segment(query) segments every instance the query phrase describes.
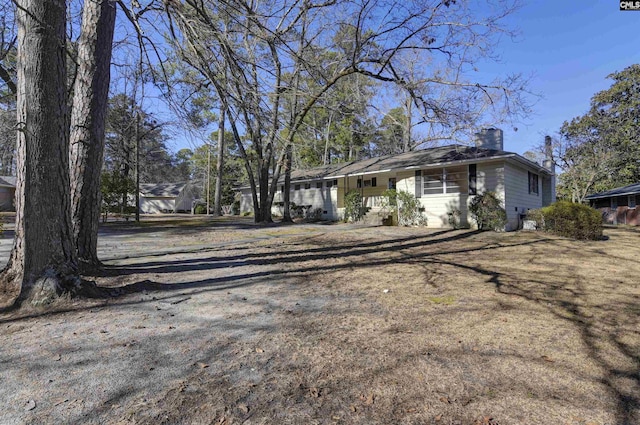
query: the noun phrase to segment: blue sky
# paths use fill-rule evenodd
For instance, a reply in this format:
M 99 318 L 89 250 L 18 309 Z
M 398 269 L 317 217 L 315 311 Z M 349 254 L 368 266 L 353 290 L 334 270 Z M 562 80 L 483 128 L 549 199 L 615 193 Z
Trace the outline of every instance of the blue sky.
M 596 93 L 609 87 L 613 81 L 605 78 L 610 74 L 640 61 L 640 11 L 620 11 L 618 0 L 584 0 L 580 2 L 564 0 L 523 0 L 524 6 L 506 20 L 506 25 L 520 34 L 513 40 L 505 36 L 496 48 L 501 61 L 478 64 L 480 78 L 486 82 L 505 74 L 518 73 L 531 77 L 529 90 L 541 96 L 534 99 L 533 113 L 528 119 L 509 125 L 500 125 L 504 132 L 505 150 L 520 153 L 533 149 L 543 141 L 545 133 L 554 135 L 565 121 L 588 112 L 591 97 Z M 191 140 L 185 135 L 176 136 L 171 144 L 174 150 L 203 144 L 201 140 Z
M 481 73 L 521 73 L 532 76 L 530 88 L 541 96 L 534 105 L 534 114 L 524 122 L 516 124 L 518 132 L 504 125 L 505 150 L 521 153 L 531 149 L 542 141 L 545 134 L 557 132 L 564 121 L 588 112 L 591 97 L 597 92 L 609 88 L 612 82 L 606 76 L 640 61 L 640 11 L 620 11 L 618 0 L 584 0 L 580 2 L 559 0 L 530 1 L 507 21 L 510 27 L 519 30 L 520 34 L 515 41 L 503 39 L 497 50 L 501 55 L 500 63 L 490 63 L 480 67 Z

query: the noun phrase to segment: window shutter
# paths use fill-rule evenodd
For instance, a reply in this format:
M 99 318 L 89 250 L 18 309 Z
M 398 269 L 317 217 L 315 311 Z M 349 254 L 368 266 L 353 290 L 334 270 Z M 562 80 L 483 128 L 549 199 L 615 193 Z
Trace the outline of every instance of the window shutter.
M 469 164 L 468 173 L 469 177 L 468 188 L 468 194 L 471 195 L 476 195 L 477 193 L 477 168 L 476 164 Z
M 420 198 L 422 194 L 422 177 L 421 170 L 416 170 L 415 173 L 415 194 L 416 198 Z

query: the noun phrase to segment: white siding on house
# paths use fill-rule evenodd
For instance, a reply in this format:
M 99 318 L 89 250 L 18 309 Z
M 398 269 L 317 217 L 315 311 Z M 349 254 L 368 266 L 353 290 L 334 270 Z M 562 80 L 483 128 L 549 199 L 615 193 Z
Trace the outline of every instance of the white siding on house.
M 449 227 L 449 212 L 455 210 L 459 210 L 461 214 L 461 226 L 469 226 L 467 199 L 467 188 L 465 187 L 463 193 L 430 195 L 422 195 L 419 199 L 425 210 L 424 213 L 427 218 L 427 227 L 437 228 Z M 404 191 L 415 195 L 415 170 L 397 173 L 397 191 Z
M 290 201 L 295 203 L 297 205 L 311 206 L 312 211 L 317 208 L 321 208 L 323 212 L 322 217 L 328 219 L 332 220 L 337 218 L 337 204 L 331 200 L 337 198 L 337 187 L 334 186 L 330 188 L 326 188 L 326 181 L 322 181 L 322 188 L 317 188 L 316 185 L 319 181 L 312 181 L 310 189 L 305 189 L 305 183 L 300 183 L 300 189 L 295 191 L 295 185 L 292 183 L 292 189 L 290 193 Z M 282 199 L 282 193 L 280 192 L 278 197 Z M 282 213 L 282 209 L 278 209 L 280 216 Z
M 175 206 L 175 198 L 149 197 L 140 197 L 140 209 L 141 213 L 148 214 L 155 214 L 165 212 L 174 212 Z
M 251 190 L 248 188 L 243 188 L 240 193 L 240 214 L 250 213 L 254 213 L 253 204 Z
M 460 211 L 460 225 L 464 227 L 469 226 L 468 205 L 467 200 L 468 196 L 465 194 L 444 194 L 440 195 L 425 195 L 420 198 L 420 201 L 424 207 L 427 218 L 427 226 L 437 228 L 450 227 L 449 218 L 449 214 L 455 210 Z
M 505 180 L 504 169 L 504 162 L 492 162 L 490 163 L 481 163 L 477 164 L 477 193 L 480 194 L 489 191 L 495 192 L 499 198 L 504 201 L 505 197 L 505 188 L 504 184 Z
M 397 173 L 396 191 L 403 191 L 408 192 L 415 195 L 415 171 L 403 171 Z
M 322 181 L 323 185 L 321 189 L 316 187 L 316 181 L 313 181 L 310 189 L 305 189 L 305 183 L 299 183 L 291 182 L 290 201 L 297 205 L 312 206 L 311 211 L 320 207 L 323 211 L 322 217 L 329 220 L 335 220 L 338 218 L 337 203 L 337 196 L 338 188 L 334 186 L 330 188 L 326 188 L 326 181 Z M 240 214 L 253 213 L 253 204 L 251 192 L 250 188 L 243 188 L 240 193 Z M 272 214 L 275 216 L 283 216 L 283 207 L 276 204 L 284 201 L 284 196 L 279 185 L 278 189 L 274 196 L 272 207 Z M 300 190 L 295 190 L 296 185 L 300 184 Z
M 176 212 L 181 211 L 188 211 L 190 212 L 193 206 L 193 202 L 195 199 L 194 197 L 186 196 L 183 196 L 179 197 L 176 203 L 177 203 L 175 210 Z
M 187 184 L 180 192 L 175 202 L 175 212 L 184 211 L 191 212 L 195 200 L 204 197 L 201 188 L 196 186 L 192 184 Z M 213 203 L 211 200 L 211 208 Z
M 516 230 L 520 223 L 520 214 L 525 214 L 528 209 L 536 209 L 542 207 L 543 200 L 541 183 L 542 179 L 538 172 L 526 169 L 510 163 L 505 165 L 505 180 L 506 184 L 505 191 L 507 201 L 505 207 L 507 214 L 508 223 L 505 230 Z M 528 181 L 528 171 L 538 175 L 538 193 L 529 193 Z

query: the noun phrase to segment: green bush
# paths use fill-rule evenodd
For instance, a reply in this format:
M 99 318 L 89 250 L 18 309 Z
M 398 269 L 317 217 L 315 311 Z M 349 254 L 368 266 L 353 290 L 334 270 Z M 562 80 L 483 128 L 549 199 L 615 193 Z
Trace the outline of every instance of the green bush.
M 383 203 L 384 203 L 383 207 L 388 207 L 393 208 L 397 207 L 397 193 L 395 189 L 386 189 L 386 190 L 382 192 L 381 197 L 383 197 Z
M 364 214 L 362 206 L 362 196 L 357 190 L 353 190 L 348 192 L 345 196 L 344 200 L 345 204 L 344 222 L 356 222 L 360 220 Z
M 494 192 L 487 192 L 475 196 L 470 203 L 469 208 L 471 215 L 476 222 L 479 230 L 490 230 L 499 231 L 504 230 L 507 220 L 506 212 L 502 205 L 501 201 Z
M 427 225 L 427 217 L 423 214 L 424 209 L 420 201 L 411 193 L 404 191 L 397 191 L 394 189 L 386 189 L 381 195 L 382 200 L 381 205 L 381 211 L 386 215 L 393 216 L 398 225 L 403 226 L 412 226 Z M 392 218 L 391 222 L 395 221 Z
M 397 194 L 398 216 L 398 224 L 404 226 L 427 226 L 427 217 L 423 214 L 424 209 L 420 201 L 411 193 L 404 191 L 399 191 Z
M 206 214 L 206 205 L 201 204 L 197 204 L 194 209 L 194 213 L 197 214 Z
M 559 201 L 540 210 L 543 217 L 543 226 L 544 230 L 559 235 L 580 240 L 597 240 L 602 238 L 602 217 L 599 211 L 586 205 L 564 201 Z

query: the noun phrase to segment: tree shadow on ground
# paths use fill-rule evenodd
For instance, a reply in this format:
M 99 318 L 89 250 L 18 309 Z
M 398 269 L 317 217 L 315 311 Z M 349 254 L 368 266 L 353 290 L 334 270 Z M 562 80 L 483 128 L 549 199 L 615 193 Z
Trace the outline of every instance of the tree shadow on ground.
M 211 217 L 189 215 L 176 219 L 152 220 L 143 220 L 139 222 L 132 221 L 124 222 L 116 222 L 102 223 L 99 230 L 101 234 L 141 234 L 152 232 L 191 234 L 206 230 L 247 230 L 259 228 L 275 228 L 293 225 L 293 223 L 282 223 L 278 222 L 264 223 L 256 223 L 252 217 Z
M 310 239 L 296 245 L 295 241 L 282 250 L 282 242 L 273 244 L 274 251 L 267 253 L 252 253 L 249 246 L 232 248 L 231 255 L 216 255 L 168 261 L 154 260 L 123 266 L 111 266 L 106 269 L 107 276 L 122 276 L 146 273 L 160 274 L 196 271 L 202 272 L 247 266 L 266 267 L 252 272 L 233 274 L 170 284 L 144 279 L 110 289 L 110 296 L 127 295 L 148 292 L 156 294 L 153 300 L 176 300 L 175 292 L 180 292 L 180 297 L 193 296 L 205 292 L 226 290 L 287 279 L 311 279 L 315 276 L 331 272 L 353 270 L 397 264 L 416 265 L 433 268 L 447 266 L 485 277 L 485 282 L 495 285 L 498 294 L 523 299 L 545 309 L 560 321 L 570 323 L 579 333 L 590 358 L 604 370 L 602 381 L 616 400 L 616 424 L 640 424 L 640 353 L 624 339 L 623 328 L 633 325 L 640 309 L 640 302 L 636 299 L 587 307 L 587 290 L 578 278 L 568 281 L 564 271 L 557 270 L 542 276 L 522 275 L 522 269 L 500 270 L 474 264 L 459 258 L 473 259 L 477 254 L 495 252 L 515 247 L 543 245 L 543 250 L 560 242 L 542 237 L 520 240 L 454 246 L 476 236 L 477 232 L 467 231 L 443 231 L 426 235 L 387 239 L 382 242 L 362 241 L 334 243 L 319 241 L 314 245 Z M 125 298 L 111 300 L 101 307 L 144 303 L 151 300 Z M 38 314 L 6 320 L 0 320 L 0 324 L 39 315 Z M 43 314 L 59 314 L 77 309 L 70 309 Z M 448 260 L 447 256 L 457 256 L 455 261 Z M 340 263 L 331 263 L 332 259 L 341 259 Z M 559 250 L 567 248 L 558 245 Z
M 634 325 L 640 309 L 640 300 L 636 299 L 627 301 L 618 300 L 615 304 L 603 304 L 596 307 L 585 308 L 588 303 L 587 297 L 588 293 L 577 276 L 571 283 L 556 279 L 549 279 L 548 274 L 544 279 L 529 276 L 525 279 L 513 273 L 502 273 L 480 267 L 442 260 L 431 260 L 432 264 L 445 265 L 466 270 L 472 273 L 477 273 L 487 277 L 487 282 L 494 284 L 499 294 L 518 297 L 534 303 L 552 313 L 557 319 L 568 322 L 578 330 L 589 355 L 604 371 L 602 382 L 617 401 L 616 412 L 616 424 L 629 425 L 640 423 L 640 353 L 638 347 L 634 347 L 624 341 L 624 336 L 629 332 L 635 333 L 637 337 L 640 333 Z M 627 327 L 627 331 L 623 334 L 619 329 Z

